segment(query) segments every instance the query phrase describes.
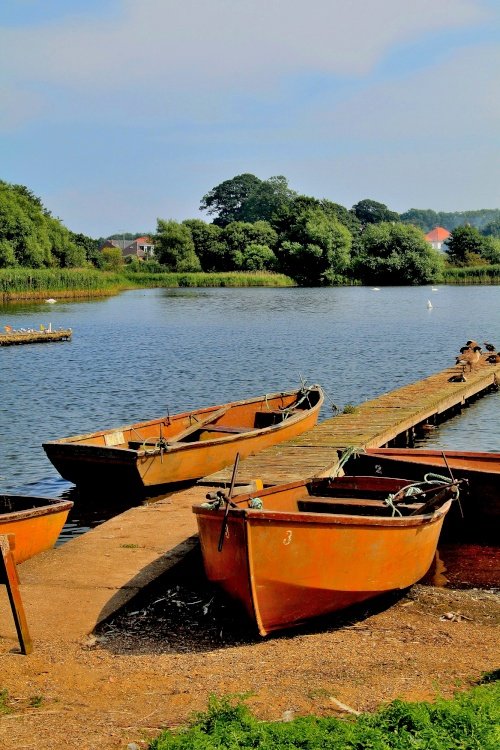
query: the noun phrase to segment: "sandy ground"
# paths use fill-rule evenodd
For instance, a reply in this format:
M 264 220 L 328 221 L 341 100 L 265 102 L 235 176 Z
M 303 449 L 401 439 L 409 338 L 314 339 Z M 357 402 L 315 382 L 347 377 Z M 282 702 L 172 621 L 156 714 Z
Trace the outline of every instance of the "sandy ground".
M 418 585 L 407 592 L 266 640 L 256 636 L 246 620 L 200 576 L 199 551 L 195 552 L 91 636 L 62 647 L 56 636 L 37 643 L 34 653 L 25 657 L 12 647 L 12 641 L 1 640 L 3 702 L 0 706 L 0 746 L 5 750 L 75 749 L 82 750 L 125 748 L 132 741 L 142 748 L 164 728 L 174 728 L 188 721 L 194 711 L 205 710 L 209 694 L 248 694 L 247 703 L 261 719 L 280 720 L 284 713 L 345 716 L 349 709 L 366 712 L 397 697 L 414 700 L 446 696 L 479 680 L 482 674 L 499 668 L 498 626 L 500 622 L 500 597 L 495 592 L 478 589 L 455 591 Z

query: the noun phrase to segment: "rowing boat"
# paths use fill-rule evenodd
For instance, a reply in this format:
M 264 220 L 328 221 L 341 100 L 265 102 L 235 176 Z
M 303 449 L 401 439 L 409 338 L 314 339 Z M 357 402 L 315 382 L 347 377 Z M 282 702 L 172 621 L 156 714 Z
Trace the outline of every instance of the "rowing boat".
M 331 613 L 388 592 L 409 587 L 424 576 L 433 562 L 443 521 L 458 491 L 458 482 L 420 483 L 410 491 L 408 481 L 387 477 L 344 476 L 289 483 L 250 493 L 231 497 L 220 491 L 207 497 L 209 501 L 192 507 L 196 516 L 205 571 L 208 578 L 241 604 L 262 635 L 303 623 L 312 618 Z
M 444 451 L 422 448 L 369 448 L 354 454 L 343 467 L 346 474 L 389 475 L 401 477 L 411 480 L 420 477 L 429 472 L 437 473 L 465 480 L 461 494 L 461 502 L 466 523 L 461 522 L 456 511 L 453 515 L 456 519 L 455 525 L 462 535 L 484 537 L 496 533 L 500 516 L 500 453 L 448 450 Z
M 66 521 L 69 512 L 73 505 L 72 501 L 54 498 L 27 496 L 12 494 L 0 494 L 0 535 L 9 534 L 15 534 L 13 553 L 15 563 L 20 563 L 33 556 L 54 546 Z
M 199 479 L 232 464 L 237 453 L 244 457 L 263 449 L 298 436 L 316 424 L 324 398 L 321 386 L 313 385 L 288 392 L 282 392 L 205 408 L 96 432 L 45 442 L 43 447 L 49 459 L 64 478 L 78 485 L 124 486 L 130 489 L 141 489 Z

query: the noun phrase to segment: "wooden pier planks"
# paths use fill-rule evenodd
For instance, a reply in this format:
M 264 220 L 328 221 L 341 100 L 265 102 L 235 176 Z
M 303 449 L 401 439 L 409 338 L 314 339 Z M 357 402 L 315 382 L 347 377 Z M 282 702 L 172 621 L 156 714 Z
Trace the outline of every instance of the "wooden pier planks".
M 448 412 L 461 409 L 472 399 L 486 394 L 500 383 L 500 365 L 491 365 L 481 362 L 472 373 L 466 373 L 466 382 L 450 382 L 450 378 L 459 375 L 462 371 L 460 367 L 452 367 L 414 383 L 384 394 L 377 398 L 363 403 L 356 407 L 353 413 L 337 415 L 318 424 L 315 428 L 288 442 L 249 457 L 240 463 L 238 481 L 245 484 L 258 477 L 267 485 L 315 476 L 325 476 L 332 472 L 342 451 L 349 446 L 362 447 L 381 447 L 409 433 L 420 425 L 433 420 Z M 203 478 L 200 482 L 206 484 L 223 484 L 229 481 L 231 468 Z
M 62 329 L 57 331 L 23 332 L 16 332 L 0 334 L 0 346 L 20 345 L 25 344 L 54 342 L 71 340 L 72 334 L 72 329 Z

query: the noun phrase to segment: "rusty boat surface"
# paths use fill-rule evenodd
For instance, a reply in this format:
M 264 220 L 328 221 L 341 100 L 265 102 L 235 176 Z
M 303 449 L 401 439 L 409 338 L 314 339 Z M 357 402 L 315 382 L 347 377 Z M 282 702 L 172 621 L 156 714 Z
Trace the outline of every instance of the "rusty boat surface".
M 493 542 L 498 543 L 498 523 L 500 519 L 500 453 L 450 450 L 437 450 L 420 447 L 418 448 L 368 448 L 353 455 L 343 467 L 346 474 L 388 475 L 402 477 L 412 480 L 431 472 L 446 476 L 451 476 L 464 481 L 461 492 L 461 501 L 465 522 L 464 524 L 456 508 L 452 515 L 456 531 L 462 536 L 479 537 L 483 539 L 491 538 Z
M 69 512 L 73 505 L 72 501 L 54 498 L 0 493 L 0 535 L 15 534 L 13 553 L 15 563 L 20 563 L 41 552 L 52 548 L 55 544 L 66 521 Z
M 238 452 L 242 458 L 263 449 L 298 436 L 315 425 L 324 401 L 324 395 L 320 385 L 310 385 L 296 390 L 271 394 L 201 409 L 87 434 L 70 437 L 44 443 L 43 447 L 50 461 L 64 478 L 78 485 L 124 486 L 136 490 L 199 479 L 232 464 Z
M 458 482 L 444 482 L 411 484 L 406 480 L 387 477 L 344 476 L 291 483 L 232 497 L 229 503 L 223 492 L 208 495 L 209 502 L 194 506 L 206 575 L 241 605 L 255 623 L 261 635 L 300 624 L 388 592 L 409 587 L 425 575 L 433 562 L 442 525 L 453 499 L 458 496 Z

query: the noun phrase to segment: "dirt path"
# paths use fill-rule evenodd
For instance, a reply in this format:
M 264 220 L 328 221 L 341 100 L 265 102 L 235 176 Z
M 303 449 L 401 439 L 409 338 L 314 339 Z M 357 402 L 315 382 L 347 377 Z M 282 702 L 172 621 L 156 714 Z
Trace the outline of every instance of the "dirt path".
M 11 641 L 0 640 L 3 699 L 0 709 L 0 746 L 5 750 L 111 750 L 135 742 L 140 748 L 164 728 L 177 726 L 187 721 L 193 711 L 204 710 L 210 694 L 249 693 L 248 705 L 262 719 L 279 720 L 285 710 L 298 714 L 343 715 L 336 700 L 358 711 L 372 710 L 381 703 L 399 697 L 410 700 L 431 699 L 438 694 L 447 696 L 479 679 L 482 673 L 499 668 L 498 627 L 500 620 L 500 598 L 494 593 L 481 590 L 453 591 L 416 585 L 403 597 L 391 597 L 344 616 L 331 617 L 313 626 L 264 640 L 250 633 L 247 622 L 200 577 L 198 551 L 143 594 L 92 637 L 62 646 L 56 636 L 37 642 L 35 652 L 26 658 L 13 650 Z

